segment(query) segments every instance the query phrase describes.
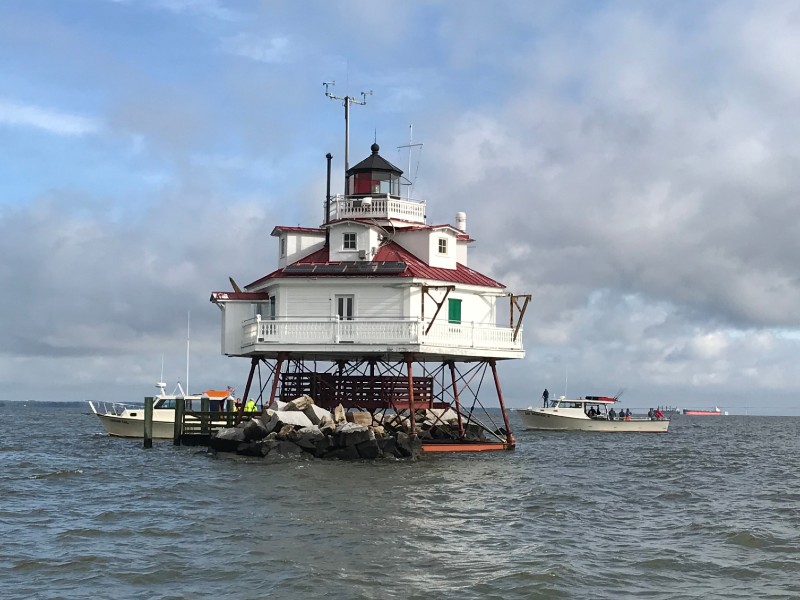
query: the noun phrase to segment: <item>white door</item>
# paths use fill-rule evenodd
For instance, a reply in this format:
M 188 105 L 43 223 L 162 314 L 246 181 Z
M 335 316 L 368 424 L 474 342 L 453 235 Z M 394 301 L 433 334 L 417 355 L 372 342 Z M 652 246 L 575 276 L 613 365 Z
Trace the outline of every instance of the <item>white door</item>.
M 338 319 L 338 342 L 353 342 L 355 337 L 355 329 L 353 321 L 354 317 L 354 295 L 335 295 L 336 312 Z

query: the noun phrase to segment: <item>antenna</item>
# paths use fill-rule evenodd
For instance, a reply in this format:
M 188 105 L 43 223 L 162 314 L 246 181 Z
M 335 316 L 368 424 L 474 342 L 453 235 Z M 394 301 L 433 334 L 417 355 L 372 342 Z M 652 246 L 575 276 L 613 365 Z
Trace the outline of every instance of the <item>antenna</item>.
M 163 379 L 164 358 L 164 354 L 162 352 L 161 361 L 161 373 L 160 378 L 155 387 L 160 390 L 159 395 L 163 396 L 165 393 L 166 384 Z
M 362 99 L 360 101 L 353 97 L 349 96 L 340 97 L 333 94 L 330 89 L 335 85 L 335 81 L 323 82 L 326 97 L 335 100 L 342 100 L 345 108 L 345 173 L 349 168 L 349 116 L 350 104 L 366 105 L 366 96 L 373 94 L 372 90 L 365 92 L 361 92 Z
M 421 147 L 424 145 L 422 143 L 414 144 L 412 143 L 413 131 L 413 123 L 409 127 L 409 143 L 406 145 L 402 145 L 397 147 L 398 149 L 403 148 L 409 148 L 408 159 L 408 169 L 406 178 L 409 182 L 407 192 L 407 199 L 410 199 L 410 193 L 413 186 L 413 182 L 410 177 L 411 177 L 411 147 Z
M 186 366 L 186 394 L 188 394 L 190 389 L 189 384 L 189 362 L 190 328 L 190 311 L 187 311 L 187 343 Z

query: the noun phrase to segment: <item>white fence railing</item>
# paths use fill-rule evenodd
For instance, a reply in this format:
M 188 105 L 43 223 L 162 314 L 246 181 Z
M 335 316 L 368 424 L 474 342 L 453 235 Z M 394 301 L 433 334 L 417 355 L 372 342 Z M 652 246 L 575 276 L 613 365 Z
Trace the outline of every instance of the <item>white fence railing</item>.
M 339 195 L 331 199 L 330 212 L 330 218 L 334 220 L 348 218 L 367 218 L 402 219 L 406 221 L 424 223 L 426 206 L 424 201 L 397 198 L 386 195 L 377 195 L 368 199 L 354 198 Z
M 483 324 L 436 322 L 428 329 L 430 322 L 416 319 L 365 319 L 343 320 L 337 317 L 319 318 L 262 320 L 258 317 L 242 322 L 242 348 L 263 344 L 364 344 L 373 345 L 396 344 L 411 344 L 467 348 L 505 350 L 522 350 L 522 328 L 515 341 L 513 328 Z

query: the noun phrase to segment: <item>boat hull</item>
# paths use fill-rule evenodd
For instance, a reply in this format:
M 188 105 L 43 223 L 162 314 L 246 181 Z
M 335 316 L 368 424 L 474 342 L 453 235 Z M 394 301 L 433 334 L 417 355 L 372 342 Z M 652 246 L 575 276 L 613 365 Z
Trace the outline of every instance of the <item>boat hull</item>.
M 142 439 L 144 435 L 144 409 L 125 410 L 120 414 L 97 411 L 95 406 L 90 403 L 93 412 L 97 417 L 108 434 L 115 437 L 134 438 Z M 174 410 L 166 409 L 155 409 L 153 413 L 152 432 L 152 439 L 174 439 Z M 226 426 L 228 422 L 224 420 L 212 421 L 212 427 L 219 427 Z M 196 417 L 187 414 L 186 421 L 199 421 Z
M 635 419 L 630 421 L 606 420 L 591 419 L 587 417 L 554 414 L 545 410 L 529 409 L 525 409 L 517 411 L 525 429 L 547 431 L 580 431 L 603 432 L 637 432 L 664 433 L 668 431 L 670 420 Z
M 124 417 L 106 414 L 96 414 L 99 420 L 109 435 L 117 437 L 136 438 L 144 438 L 144 418 L 132 417 Z M 156 420 L 154 417 L 152 425 L 152 437 L 155 439 L 172 439 L 174 436 L 174 418 L 167 420 Z
M 686 409 L 682 412 L 686 416 L 721 416 L 723 413 L 716 411 L 694 410 L 686 410 Z

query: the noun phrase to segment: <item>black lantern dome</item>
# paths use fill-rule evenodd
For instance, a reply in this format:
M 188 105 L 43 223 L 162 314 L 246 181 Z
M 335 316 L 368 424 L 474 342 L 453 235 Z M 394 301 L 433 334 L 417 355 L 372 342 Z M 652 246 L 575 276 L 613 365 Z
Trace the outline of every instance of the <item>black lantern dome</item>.
M 351 168 L 346 172 L 347 184 L 347 196 L 357 196 L 386 195 L 400 197 L 400 182 L 403 171 L 390 163 L 379 155 L 379 147 L 377 143 L 373 143 L 371 147 L 372 152 L 370 156 Z

